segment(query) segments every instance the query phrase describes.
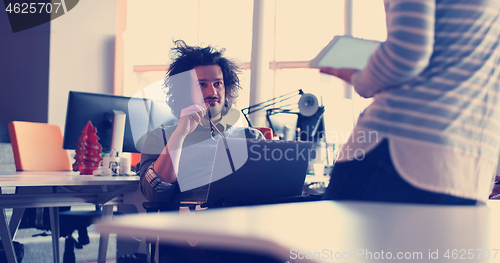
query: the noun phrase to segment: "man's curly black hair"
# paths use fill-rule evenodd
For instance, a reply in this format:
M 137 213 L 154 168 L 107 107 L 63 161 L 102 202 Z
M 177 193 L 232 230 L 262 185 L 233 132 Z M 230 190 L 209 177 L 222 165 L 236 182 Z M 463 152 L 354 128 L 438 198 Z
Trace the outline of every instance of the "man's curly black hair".
M 192 80 L 189 74 L 177 74 L 187 72 L 198 66 L 202 66 L 219 65 L 222 71 L 225 90 L 225 98 L 224 107 L 222 111 L 223 116 L 227 113 L 238 97 L 238 93 L 241 88 L 238 75 L 242 69 L 232 61 L 222 56 L 225 49 L 218 50 L 211 46 L 204 47 L 196 46 L 189 46 L 182 40 L 174 41 L 175 47 L 171 49 L 172 53 L 172 62 L 167 70 L 164 85 L 167 89 L 167 103 L 171 108 L 173 115 L 179 118 L 181 110 L 193 104 L 191 93 Z

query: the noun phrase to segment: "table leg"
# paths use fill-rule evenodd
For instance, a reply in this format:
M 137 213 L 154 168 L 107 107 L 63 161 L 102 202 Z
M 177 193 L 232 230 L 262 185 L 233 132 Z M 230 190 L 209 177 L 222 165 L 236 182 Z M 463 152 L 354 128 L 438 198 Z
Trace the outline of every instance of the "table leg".
M 10 233 L 9 227 L 8 227 L 6 218 L 5 211 L 6 210 L 2 209 L 2 217 L 4 217 L 0 219 L 0 238 L 1 238 L 5 253 L 6 253 L 7 261 L 10 263 L 17 263 L 17 261 L 12 241 L 12 237 Z
M 53 255 L 54 263 L 59 263 L 60 261 L 60 257 L 59 238 L 60 234 L 59 213 L 59 208 L 57 207 L 50 207 L 49 209 L 50 221 L 51 227 L 52 237 Z
M 97 263 L 105 263 L 106 261 L 106 255 L 108 246 L 109 234 L 105 234 L 101 233 L 100 236 L 98 254 L 98 258 Z M 101 218 L 103 220 L 111 220 L 113 211 L 113 205 L 104 205 L 103 208 Z
M 15 238 L 17 231 L 18 228 L 21 221 L 26 208 L 13 208 L 13 210 L 10 221 L 9 225 L 10 233 L 13 239 Z

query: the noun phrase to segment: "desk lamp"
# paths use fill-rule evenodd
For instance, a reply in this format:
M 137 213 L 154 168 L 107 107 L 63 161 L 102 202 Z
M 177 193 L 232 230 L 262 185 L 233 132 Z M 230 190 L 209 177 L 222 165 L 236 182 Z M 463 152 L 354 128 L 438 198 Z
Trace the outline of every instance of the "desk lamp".
M 253 127 L 248 115 L 255 112 L 266 109 L 266 115 L 267 117 L 271 115 L 279 113 L 300 114 L 307 117 L 312 116 L 317 112 L 320 107 L 318 104 L 318 101 L 315 95 L 308 93 L 304 93 L 301 88 L 299 90 L 288 93 L 265 101 L 248 107 L 241 110 L 250 127 Z M 297 102 L 299 112 L 292 110 L 297 108 L 289 108 L 295 104 L 294 103 L 278 106 L 277 105 L 297 96 L 301 96 L 298 103 Z M 268 108 L 273 106 L 275 108 Z

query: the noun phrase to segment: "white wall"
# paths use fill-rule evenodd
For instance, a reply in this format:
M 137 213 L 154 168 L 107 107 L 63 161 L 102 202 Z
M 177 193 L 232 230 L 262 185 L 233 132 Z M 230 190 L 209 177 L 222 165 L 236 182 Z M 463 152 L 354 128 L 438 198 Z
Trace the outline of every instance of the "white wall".
M 98 93 L 113 93 L 114 56 L 115 44 L 116 16 L 116 0 L 88 0 L 80 2 L 66 14 L 56 19 L 51 22 L 49 90 L 49 104 L 48 123 L 60 125 L 64 129 L 68 94 L 70 90 Z

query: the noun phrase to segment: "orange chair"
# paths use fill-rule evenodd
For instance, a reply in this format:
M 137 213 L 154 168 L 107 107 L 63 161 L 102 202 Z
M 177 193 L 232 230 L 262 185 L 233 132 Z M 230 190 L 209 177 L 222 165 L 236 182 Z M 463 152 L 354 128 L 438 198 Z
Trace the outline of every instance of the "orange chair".
M 63 138 L 62 132 L 59 126 L 45 123 L 41 123 L 18 121 L 12 121 L 8 126 L 10 136 L 12 145 L 16 168 L 19 171 L 71 171 L 71 165 L 68 151 L 62 148 Z

